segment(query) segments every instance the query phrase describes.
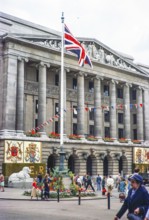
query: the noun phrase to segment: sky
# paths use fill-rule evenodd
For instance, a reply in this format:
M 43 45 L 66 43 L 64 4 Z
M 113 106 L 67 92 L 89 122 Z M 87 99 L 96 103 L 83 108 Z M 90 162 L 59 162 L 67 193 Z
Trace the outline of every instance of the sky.
M 29 21 L 54 29 L 61 32 L 61 14 L 63 10 L 65 17 L 65 22 L 75 37 L 86 37 L 95 38 L 113 49 L 117 51 L 125 53 L 130 55 L 134 57 L 136 64 L 137 62 L 145 64 L 149 66 L 149 0 L 39 0 L 0 0 L 0 11 L 4 12 Z

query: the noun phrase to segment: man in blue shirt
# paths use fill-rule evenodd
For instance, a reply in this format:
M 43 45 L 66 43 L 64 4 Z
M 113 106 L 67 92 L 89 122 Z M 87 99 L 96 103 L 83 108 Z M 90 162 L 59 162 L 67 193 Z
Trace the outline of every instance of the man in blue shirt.
M 101 191 L 101 178 L 99 174 L 98 175 L 96 179 L 97 187 L 97 191 Z

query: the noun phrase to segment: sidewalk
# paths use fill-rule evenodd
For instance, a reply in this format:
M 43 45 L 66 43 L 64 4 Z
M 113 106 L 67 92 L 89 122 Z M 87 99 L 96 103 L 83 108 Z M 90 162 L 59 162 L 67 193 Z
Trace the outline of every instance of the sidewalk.
M 6 187 L 4 192 L 0 192 L 0 200 L 31 200 L 30 196 L 27 196 L 23 195 L 24 191 L 30 190 L 28 189 L 11 188 L 8 188 Z M 107 197 L 106 196 L 102 196 L 101 193 L 102 192 L 96 192 L 96 195 L 98 196 L 92 197 L 82 197 L 81 200 L 94 200 L 103 199 L 107 199 Z M 71 198 L 60 198 L 61 201 L 76 200 L 78 200 L 78 197 L 75 197 Z M 50 201 L 54 200 L 53 201 L 57 200 L 57 198 L 53 198 L 49 199 L 49 201 Z M 36 198 L 32 199 L 35 200 L 36 200 Z M 39 199 L 40 201 L 40 198 Z

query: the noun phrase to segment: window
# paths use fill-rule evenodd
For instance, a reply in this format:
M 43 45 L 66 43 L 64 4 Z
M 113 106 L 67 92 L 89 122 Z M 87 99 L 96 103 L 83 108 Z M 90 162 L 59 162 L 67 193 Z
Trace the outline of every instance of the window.
M 104 85 L 104 96 L 109 96 L 109 85 Z
M 59 86 L 59 75 L 57 73 L 55 76 L 55 85 L 58 86 Z
M 124 138 L 124 131 L 121 127 L 120 129 L 119 127 L 118 132 L 119 139 L 122 138 Z
M 93 135 L 94 137 L 94 125 L 90 125 L 89 127 L 89 131 L 90 135 Z
M 39 71 L 40 70 L 36 69 L 36 82 L 39 82 Z
M 73 89 L 77 90 L 77 79 L 75 78 L 73 78 Z
M 119 98 L 123 99 L 123 89 L 121 88 L 117 88 L 117 98 Z
M 110 137 L 110 127 L 105 127 L 105 137 Z
M 118 113 L 118 122 L 119 124 L 123 124 L 123 113 Z
M 35 100 L 35 113 L 38 113 L 38 100 Z
M 59 103 L 55 103 L 55 114 L 58 114 L 59 112 Z
M 92 109 L 89 111 L 89 120 L 94 120 L 94 108 L 90 108 Z
M 133 129 L 133 139 L 136 140 L 137 140 L 137 129 Z
M 137 124 L 137 115 L 135 114 L 133 114 L 133 124 Z
M 77 106 L 73 106 L 73 118 L 77 118 Z
M 91 81 L 89 83 L 89 92 L 94 92 L 94 83 L 95 82 Z
M 77 135 L 77 124 L 75 123 L 73 123 L 73 134 Z
M 136 90 L 132 90 L 132 100 L 136 100 Z
M 59 125 L 58 127 L 58 121 L 55 121 L 55 133 L 59 133 L 59 128 L 58 130 Z
M 38 126 L 38 119 L 35 119 L 35 128 L 39 127 Z M 36 131 L 38 131 L 37 129 Z
M 110 112 L 108 111 L 104 111 L 104 120 L 105 122 L 109 122 L 110 120 Z

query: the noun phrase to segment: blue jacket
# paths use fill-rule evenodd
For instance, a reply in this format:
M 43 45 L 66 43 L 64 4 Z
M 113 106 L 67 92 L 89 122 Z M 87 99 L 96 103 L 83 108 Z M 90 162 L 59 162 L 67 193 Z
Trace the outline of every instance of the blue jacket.
M 137 208 L 141 209 L 140 210 L 140 215 L 144 218 L 146 214 L 148 208 L 149 202 L 149 194 L 145 187 L 144 186 L 140 186 L 133 196 L 132 197 L 131 199 L 132 188 L 129 190 L 127 198 L 126 197 L 125 201 L 120 210 L 117 214 L 116 216 L 119 218 L 121 218 L 126 211 L 127 209 L 128 211 L 128 213 L 134 213 L 134 210 Z

